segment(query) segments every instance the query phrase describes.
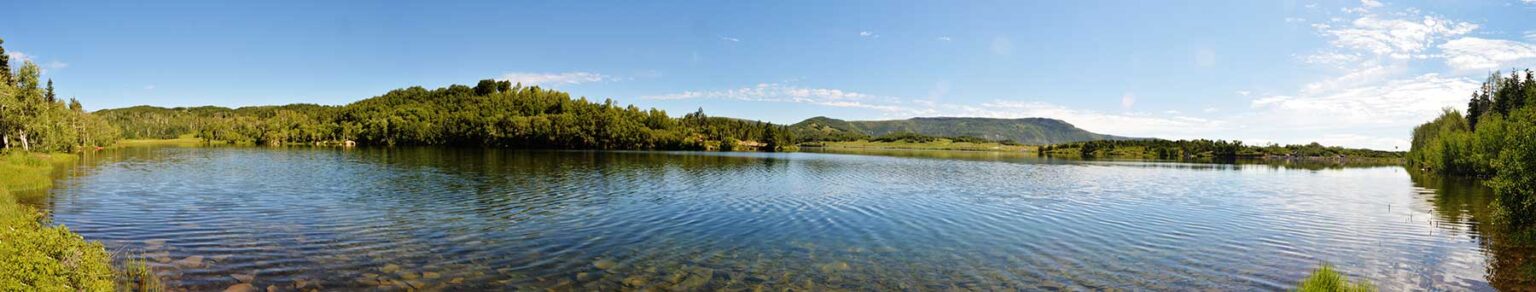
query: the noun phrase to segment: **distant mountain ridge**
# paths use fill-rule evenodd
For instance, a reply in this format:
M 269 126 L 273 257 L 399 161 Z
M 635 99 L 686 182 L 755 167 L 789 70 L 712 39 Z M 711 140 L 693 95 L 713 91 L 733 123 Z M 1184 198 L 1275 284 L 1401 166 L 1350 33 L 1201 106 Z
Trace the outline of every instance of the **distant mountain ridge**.
M 1099 140 L 1130 140 L 1134 138 L 1094 133 L 1078 128 L 1071 124 L 1061 120 L 1046 118 L 1031 118 L 1009 119 L 961 117 L 919 117 L 902 120 L 848 121 L 819 116 L 793 124 L 791 128 L 802 135 L 847 136 L 862 135 L 877 136 L 895 133 L 913 133 L 932 136 L 954 137 L 965 136 L 996 140 L 1009 140 L 1024 144 L 1044 145 Z

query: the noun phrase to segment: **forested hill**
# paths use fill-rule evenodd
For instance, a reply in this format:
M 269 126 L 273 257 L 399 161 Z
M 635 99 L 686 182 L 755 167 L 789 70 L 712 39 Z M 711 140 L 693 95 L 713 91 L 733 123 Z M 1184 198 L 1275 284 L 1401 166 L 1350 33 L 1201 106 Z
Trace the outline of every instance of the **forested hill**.
M 848 140 L 860 137 L 878 136 L 902 133 L 912 133 L 931 136 L 952 137 L 971 137 L 989 140 L 1004 140 L 1025 144 L 1042 145 L 1101 140 L 1127 140 L 1132 138 L 1093 133 L 1076 127 L 1064 121 L 1044 118 L 1001 119 L 989 118 L 923 117 L 900 120 L 868 121 L 848 121 L 822 117 L 815 117 L 792 125 L 791 129 L 803 139 L 816 140 Z
M 455 85 L 434 89 L 414 87 L 400 89 L 342 106 L 329 106 L 305 104 L 233 108 L 212 107 L 166 108 L 146 106 L 104 110 L 95 112 L 120 128 L 127 139 L 172 138 L 191 134 L 208 141 L 278 145 L 356 141 L 365 145 L 446 145 L 570 149 L 619 149 L 778 150 L 793 146 L 795 139 L 784 126 L 763 122 L 707 116 L 701 111 L 675 118 L 660 110 L 619 105 L 610 100 L 591 101 L 558 91 L 512 84 L 506 81 L 482 80 L 475 86 Z

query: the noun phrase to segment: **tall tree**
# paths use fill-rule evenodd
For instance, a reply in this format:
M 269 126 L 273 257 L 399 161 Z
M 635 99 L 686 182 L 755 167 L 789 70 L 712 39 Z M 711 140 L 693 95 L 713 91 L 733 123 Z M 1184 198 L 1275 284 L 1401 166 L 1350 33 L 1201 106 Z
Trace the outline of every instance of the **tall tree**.
M 53 103 L 57 102 L 57 100 L 54 89 L 53 82 L 50 77 L 47 81 L 45 96 L 45 100 L 49 103 Z
M 3 46 L 4 40 L 0 38 L 0 83 L 7 85 L 12 85 L 12 73 L 9 64 L 9 56 L 5 51 Z

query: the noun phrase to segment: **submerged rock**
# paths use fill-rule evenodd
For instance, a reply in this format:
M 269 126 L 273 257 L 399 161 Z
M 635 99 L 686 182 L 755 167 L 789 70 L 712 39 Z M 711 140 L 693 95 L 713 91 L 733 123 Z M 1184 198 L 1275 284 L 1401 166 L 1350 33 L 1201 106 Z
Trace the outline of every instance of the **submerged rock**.
M 649 282 L 649 278 L 639 275 L 635 275 L 623 279 L 623 284 L 630 287 L 641 287 L 646 286 Z
M 188 257 L 177 261 L 176 260 L 174 264 L 179 267 L 188 268 L 201 268 L 205 266 L 205 263 L 203 262 L 204 256 L 190 256 Z
M 616 266 L 617 266 L 617 262 L 609 260 L 604 259 L 593 262 L 593 266 L 601 270 L 608 270 Z
M 383 267 L 379 270 L 385 273 L 394 273 L 400 270 L 401 268 L 399 265 L 395 264 L 389 264 Z
M 246 283 L 239 284 L 233 285 L 225 289 L 224 292 L 259 292 L 259 290 L 250 284 Z

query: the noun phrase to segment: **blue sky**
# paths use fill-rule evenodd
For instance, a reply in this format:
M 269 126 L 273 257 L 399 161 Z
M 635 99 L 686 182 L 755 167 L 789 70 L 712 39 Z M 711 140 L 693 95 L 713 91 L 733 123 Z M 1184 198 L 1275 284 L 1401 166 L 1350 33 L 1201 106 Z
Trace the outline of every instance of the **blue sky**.
M 1143 137 L 1239 139 L 1253 143 L 1321 143 L 1383 149 L 1406 148 L 1410 129 L 1446 106 L 1464 107 L 1465 99 L 1491 70 L 1536 66 L 1536 0 L 1395 2 L 1397 1 L 1266 1 L 728 1 L 724 2 L 430 1 L 18 1 L 0 12 L 0 36 L 15 60 L 28 59 L 41 65 L 62 96 L 77 97 L 91 110 L 145 104 L 168 106 L 214 105 L 233 106 L 298 103 L 343 104 L 409 85 L 436 87 L 488 78 L 508 79 L 566 90 L 576 95 L 665 109 L 677 116 L 701 107 L 712 114 L 790 123 L 817 115 L 848 119 L 896 119 L 918 116 L 1057 117 L 1094 132 Z

